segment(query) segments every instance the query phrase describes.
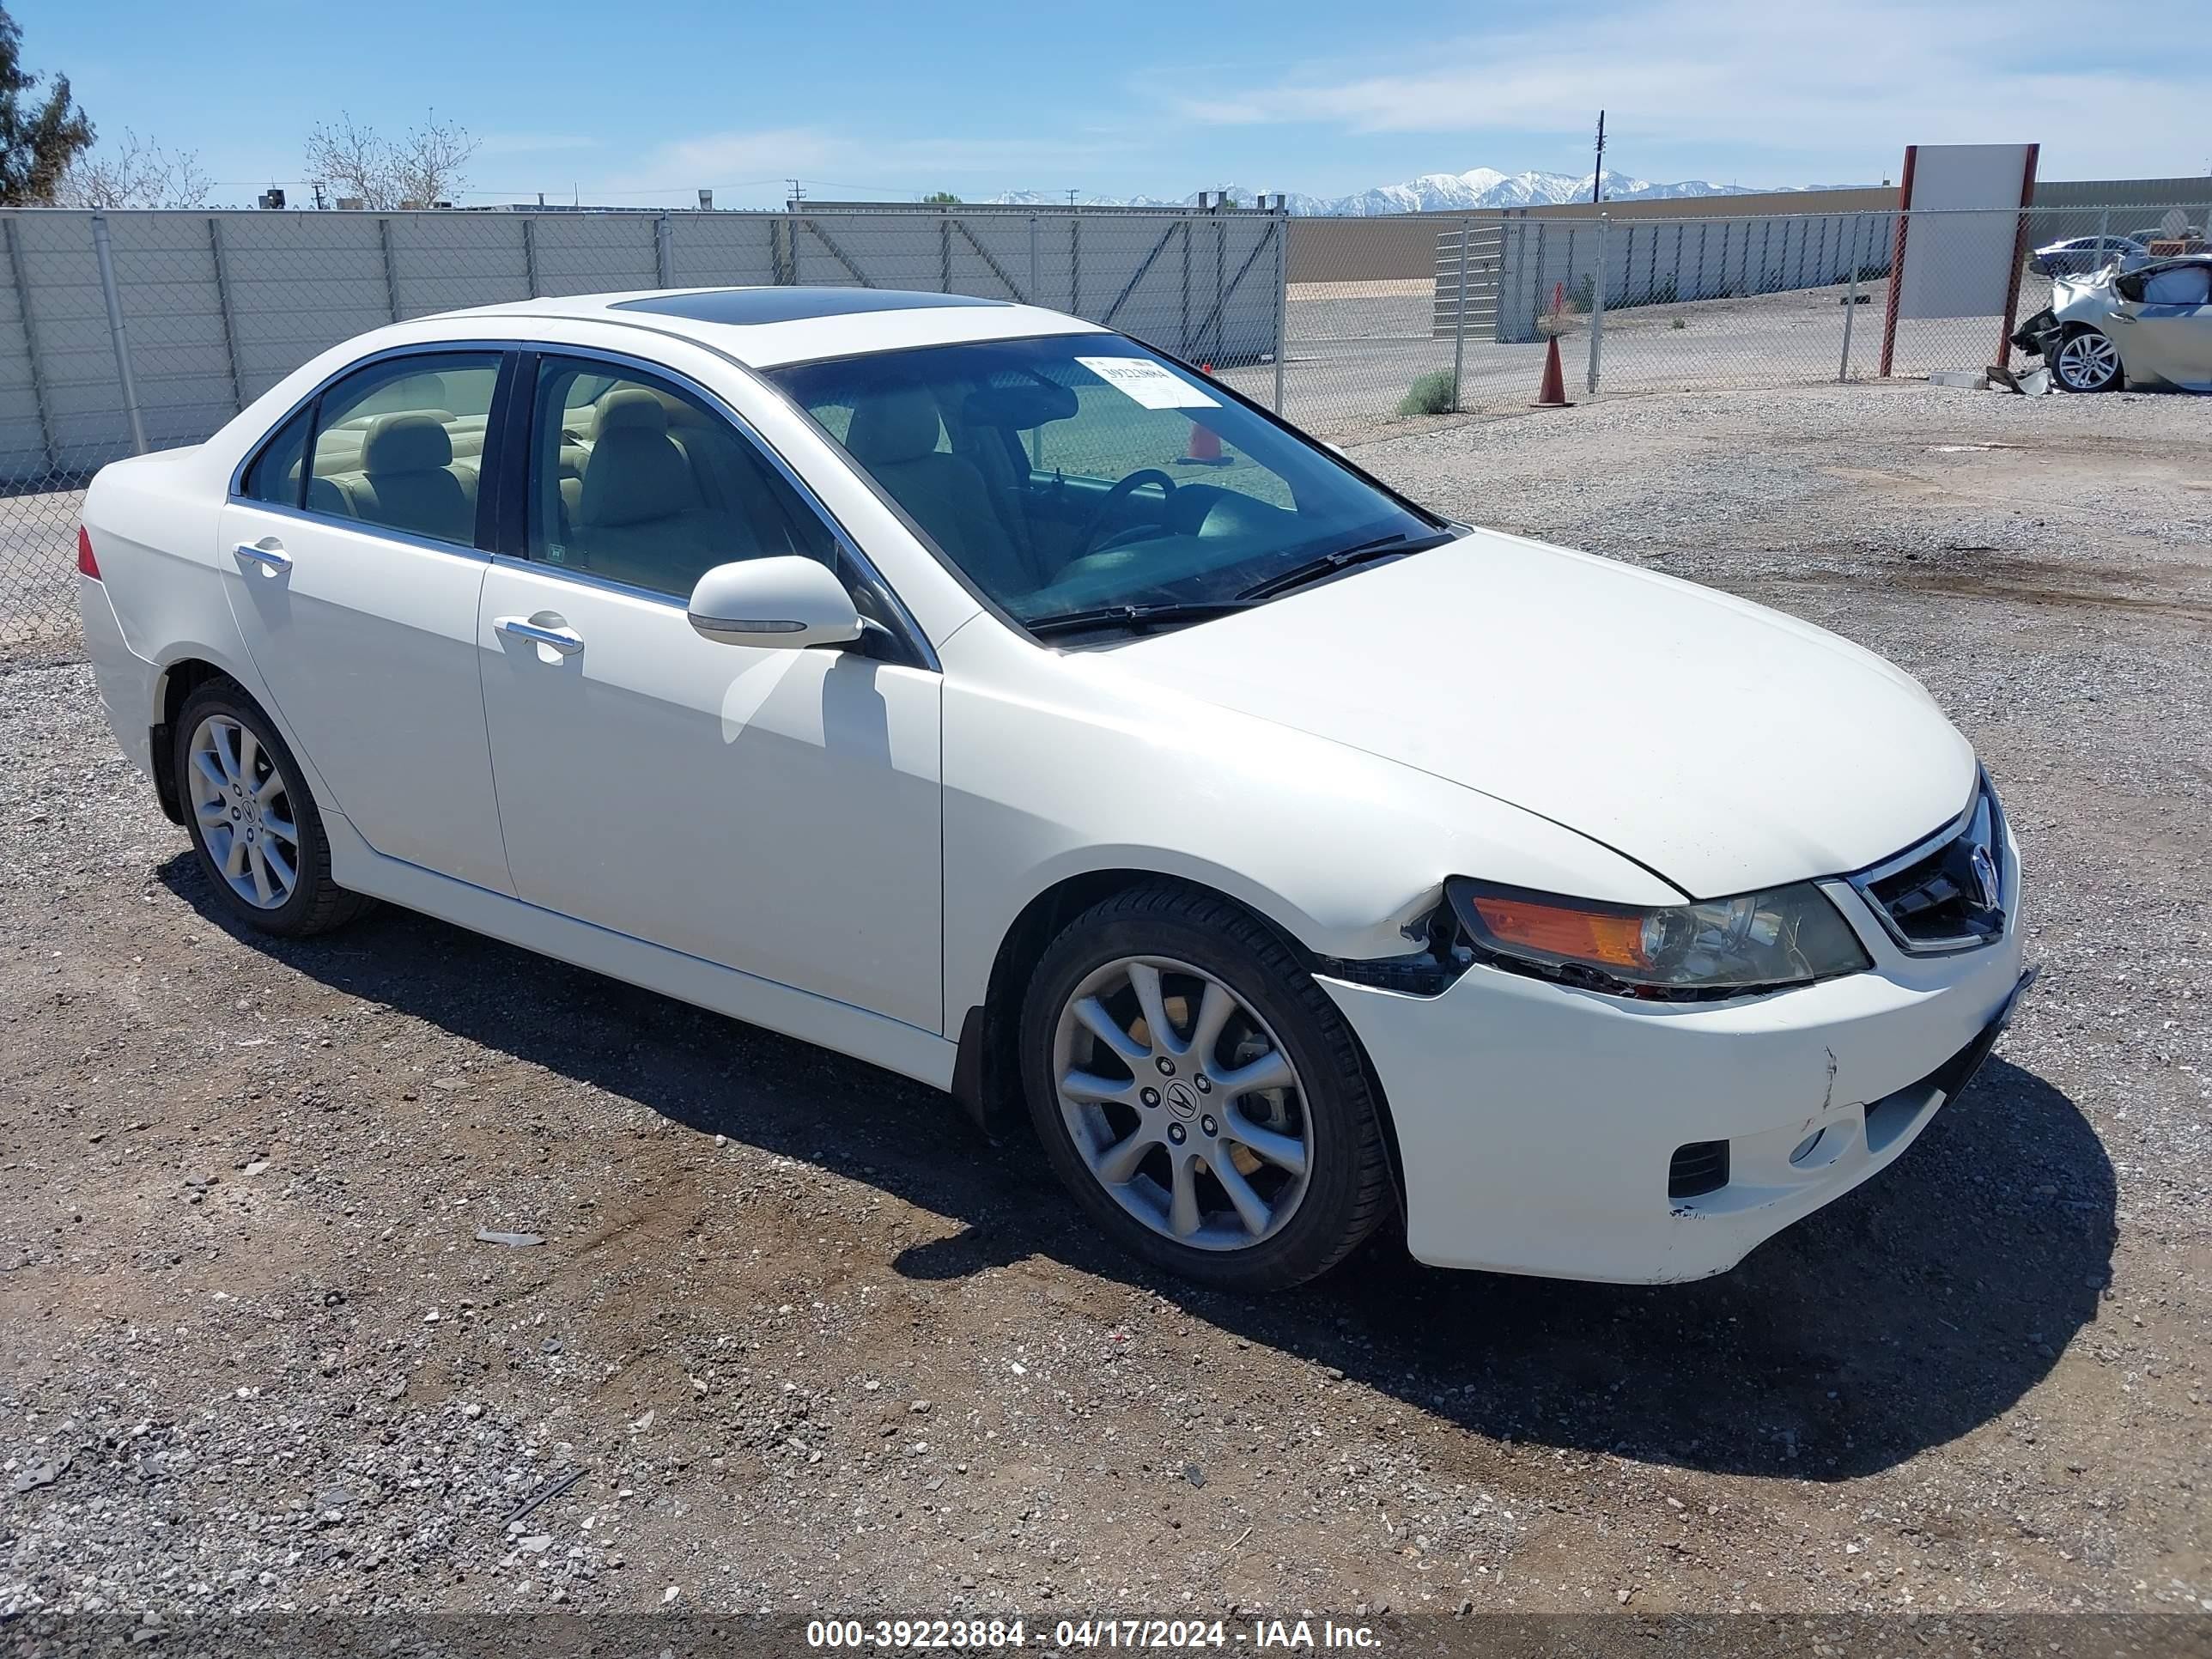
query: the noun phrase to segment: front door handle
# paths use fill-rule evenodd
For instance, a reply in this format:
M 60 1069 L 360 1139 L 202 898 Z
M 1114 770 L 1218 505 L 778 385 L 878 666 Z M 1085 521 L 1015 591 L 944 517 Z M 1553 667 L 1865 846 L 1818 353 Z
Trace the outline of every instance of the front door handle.
M 272 575 L 283 574 L 292 567 L 293 561 L 275 538 L 268 538 L 262 543 L 240 543 L 234 549 L 234 556 L 240 560 L 261 565 L 266 573 Z
M 579 653 L 585 647 L 582 636 L 564 624 L 546 627 L 524 617 L 502 617 L 495 619 L 493 624 L 496 631 L 548 647 L 565 656 Z

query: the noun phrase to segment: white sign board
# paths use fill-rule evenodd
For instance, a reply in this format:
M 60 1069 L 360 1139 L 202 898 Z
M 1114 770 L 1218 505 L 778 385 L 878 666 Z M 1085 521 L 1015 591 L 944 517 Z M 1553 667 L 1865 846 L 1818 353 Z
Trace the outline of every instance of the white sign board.
M 1901 206 L 1908 211 L 1901 237 L 1903 264 L 1896 276 L 1893 318 L 1901 319 L 2004 316 L 2016 296 L 2014 259 L 2022 210 L 2032 191 L 2033 145 L 1937 145 L 1913 147 L 1909 155 Z

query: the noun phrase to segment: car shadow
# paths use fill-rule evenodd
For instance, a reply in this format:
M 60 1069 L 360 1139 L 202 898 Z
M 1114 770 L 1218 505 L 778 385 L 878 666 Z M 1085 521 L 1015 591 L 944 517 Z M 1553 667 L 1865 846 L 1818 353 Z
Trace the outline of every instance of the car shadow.
M 2021 1399 L 2096 1313 L 2116 1237 L 2114 1173 L 2099 1139 L 2072 1100 L 2045 1080 L 1998 1057 L 1893 1169 L 1762 1247 L 1730 1274 L 1684 1286 L 1611 1286 L 1426 1269 L 1388 1231 L 1319 1282 L 1283 1296 L 1246 1299 L 1197 1289 L 1139 1265 L 1104 1242 L 1061 1196 L 1026 1129 L 987 1145 L 948 1097 L 863 1064 L 386 906 L 330 942 L 273 940 L 230 925 L 190 854 L 162 866 L 160 878 L 213 924 L 326 986 L 425 1020 L 470 1042 L 639 1103 L 685 1127 L 814 1164 L 963 1224 L 951 1237 L 905 1249 L 890 1264 L 903 1276 L 942 1281 L 1037 1255 L 1156 1292 L 1226 1333 L 1294 1354 L 1480 1435 L 1716 1472 L 1829 1480 L 1881 1471 L 1994 1419 Z

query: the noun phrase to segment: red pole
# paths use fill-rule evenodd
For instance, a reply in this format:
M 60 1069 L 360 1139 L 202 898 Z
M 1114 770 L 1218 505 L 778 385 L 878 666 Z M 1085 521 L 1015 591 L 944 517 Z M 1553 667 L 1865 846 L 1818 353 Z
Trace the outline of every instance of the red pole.
M 1917 145 L 1906 146 L 1900 179 L 1899 213 L 1893 241 L 1892 267 L 1886 304 L 1884 338 L 1880 360 L 1880 375 L 1886 380 L 1892 373 L 1899 301 L 1899 285 L 1903 272 Z
M 2008 367 L 2022 271 L 2029 239 L 2029 211 L 2033 203 L 2040 144 L 2032 143 L 2027 147 L 2021 196 L 2021 212 L 2014 249 L 2005 308 L 1996 361 L 1998 367 Z

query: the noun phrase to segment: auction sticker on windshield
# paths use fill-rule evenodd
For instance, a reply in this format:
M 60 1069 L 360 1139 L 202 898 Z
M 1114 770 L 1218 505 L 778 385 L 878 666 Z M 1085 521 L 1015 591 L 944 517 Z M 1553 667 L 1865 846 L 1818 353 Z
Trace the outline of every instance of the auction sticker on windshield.
M 1218 399 L 1172 374 L 1163 365 L 1142 359 L 1125 357 L 1079 356 L 1074 361 L 1146 409 L 1170 409 L 1221 406 Z

